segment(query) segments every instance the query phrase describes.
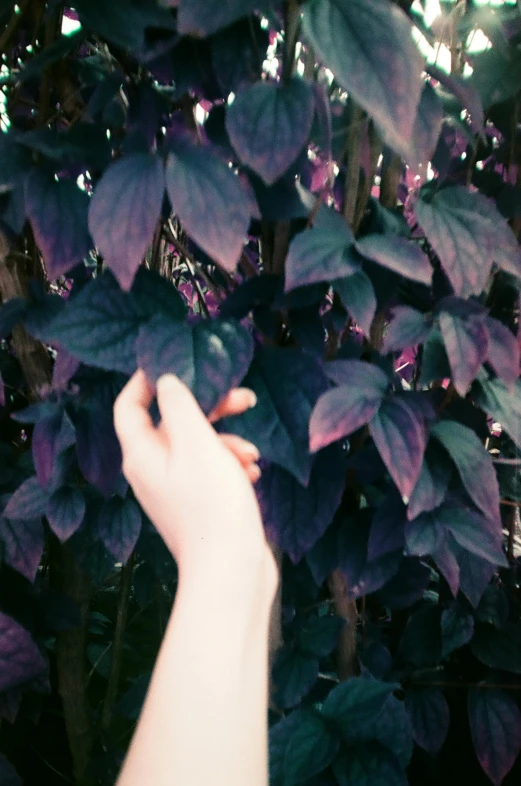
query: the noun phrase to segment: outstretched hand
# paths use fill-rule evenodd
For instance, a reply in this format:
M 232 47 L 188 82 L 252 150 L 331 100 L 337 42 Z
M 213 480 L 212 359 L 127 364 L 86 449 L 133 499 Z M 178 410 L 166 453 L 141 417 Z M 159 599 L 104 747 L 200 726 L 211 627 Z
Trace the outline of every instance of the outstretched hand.
M 253 392 L 245 388 L 233 389 L 219 404 L 207 419 L 190 390 L 174 374 L 162 375 L 155 387 L 149 383 L 143 371 L 137 370 L 115 401 L 114 421 L 123 456 L 123 472 L 141 505 L 162 536 L 181 569 L 192 563 L 218 559 L 224 552 L 228 558 L 266 557 L 276 568 L 276 564 L 266 539 L 258 505 L 252 485 L 261 475 L 256 462 L 260 454 L 254 445 L 235 435 L 217 433 L 210 424 L 223 417 L 243 412 L 257 403 Z M 149 408 L 156 394 L 161 418 L 159 426 L 155 428 L 149 413 Z

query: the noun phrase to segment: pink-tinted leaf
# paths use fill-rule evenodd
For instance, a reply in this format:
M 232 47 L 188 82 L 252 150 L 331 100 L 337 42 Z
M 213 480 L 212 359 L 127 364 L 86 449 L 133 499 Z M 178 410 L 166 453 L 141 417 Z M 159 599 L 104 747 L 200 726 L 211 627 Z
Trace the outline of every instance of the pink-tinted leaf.
M 290 244 L 285 267 L 285 293 L 299 287 L 323 281 L 329 282 L 334 279 L 344 278 L 360 270 L 360 263 L 350 255 L 350 248 L 354 240 L 346 225 L 346 229 L 335 232 L 330 229 L 314 229 L 298 233 Z
M 412 38 L 410 21 L 397 5 L 373 0 L 312 0 L 304 5 L 303 28 L 306 38 L 310 41 L 321 60 L 332 72 L 339 83 L 376 121 L 387 143 L 394 148 L 401 148 L 404 140 L 411 140 L 423 85 L 422 74 L 423 60 Z
M 500 786 L 516 760 L 521 750 L 521 713 L 514 698 L 502 690 L 470 688 L 468 695 L 468 712 L 472 738 L 477 757 L 483 769 L 495 786 Z
M 62 276 L 87 256 L 92 246 L 88 223 L 89 198 L 86 192 L 81 190 L 73 180 L 57 180 L 47 176 L 39 170 L 34 170 L 26 180 L 25 189 L 25 200 L 26 208 L 36 241 L 41 250 L 49 278 L 54 280 Z
M 46 670 L 46 662 L 28 631 L 12 618 L 0 612 L 0 691 L 10 690 L 39 676 Z
M 124 291 L 130 290 L 137 270 L 153 238 L 154 232 L 161 213 L 165 184 L 163 164 L 161 158 L 141 153 L 127 156 L 110 165 L 105 171 L 94 192 L 89 209 L 89 228 L 96 245 Z
M 50 527 L 61 542 L 66 541 L 81 525 L 85 516 L 86 506 L 86 501 L 84 496 L 80 489 L 64 486 L 53 493 L 49 500 L 46 510 L 46 517 Z
M 337 440 L 344 438 L 372 420 L 380 407 L 385 391 L 376 386 L 371 388 L 359 387 L 354 382 L 350 385 L 343 385 L 328 391 L 322 395 L 314 407 L 309 424 L 310 451 L 315 452 Z
M 33 476 L 24 481 L 13 494 L 9 500 L 2 514 L 7 518 L 20 519 L 28 519 L 38 517 L 44 515 L 47 502 L 49 495 L 41 486 L 36 476 Z
M 424 314 L 409 306 L 396 306 L 392 311 L 391 321 L 387 326 L 383 344 L 383 353 L 398 351 L 422 343 L 426 338 L 430 328 L 430 323 Z
M 261 176 L 267 185 L 273 185 L 288 169 L 295 160 L 309 138 L 313 119 L 315 102 L 312 84 L 294 75 L 287 84 L 272 82 L 260 81 L 240 91 L 227 111 L 226 126 L 231 143 L 244 164 Z
M 38 422 L 34 427 L 32 439 L 32 450 L 34 463 L 39 484 L 43 488 L 47 487 L 51 479 L 58 443 L 58 438 L 61 431 L 63 419 L 63 411 L 50 418 Z
M 377 304 L 375 292 L 371 281 L 368 275 L 362 270 L 361 270 L 343 279 L 333 281 L 333 287 L 339 296 L 345 308 L 358 324 L 361 328 L 366 336 L 369 336 L 372 322 L 376 312 Z
M 437 755 L 442 747 L 448 733 L 450 717 L 448 704 L 441 691 L 433 688 L 420 689 L 407 691 L 405 699 L 405 706 L 411 721 L 414 739 L 417 744 L 433 756 Z
M 125 499 L 115 496 L 106 502 L 100 512 L 96 528 L 98 535 L 109 552 L 119 561 L 126 564 L 137 542 L 141 529 L 142 519 L 140 510 L 136 502 L 129 498 Z
M 274 465 L 264 469 L 256 488 L 267 536 L 287 554 L 295 565 L 299 563 L 304 555 L 312 549 L 330 524 L 341 499 L 345 484 L 345 454 L 336 446 L 332 446 L 318 454 L 313 465 L 309 485 L 304 488 L 288 471 Z
M 512 386 L 519 376 L 520 372 L 520 347 L 515 335 L 502 323 L 498 320 L 491 317 L 486 317 L 486 327 L 488 335 L 488 350 L 487 359 L 490 364 L 499 377 L 504 381 L 507 386 Z
M 406 504 L 419 478 L 428 437 L 428 431 L 424 419 L 414 406 L 409 406 L 406 397 L 395 396 L 385 400 L 369 424 L 370 433 L 387 468 Z
M 208 36 L 220 29 L 229 25 L 237 19 L 250 14 L 255 10 L 259 10 L 267 6 L 266 0 L 206 0 L 202 3 L 197 0 L 163 0 L 163 5 L 179 7 L 177 26 L 179 33 L 185 35 Z
M 467 394 L 469 387 L 476 376 L 489 351 L 487 326 L 478 318 L 463 320 L 443 311 L 439 317 L 440 327 L 451 369 L 453 382 L 457 392 L 463 397 Z
M 409 279 L 423 284 L 430 285 L 432 277 L 432 268 L 428 259 L 419 246 L 405 238 L 389 234 L 369 234 L 356 242 L 356 248 L 362 256 L 375 262 Z
M 207 147 L 181 147 L 169 154 L 166 171 L 166 186 L 173 209 L 188 234 L 207 254 L 229 272 L 234 272 L 243 248 L 250 220 L 251 211 L 248 197 L 242 187 L 239 179 L 227 165 Z
M 4 517 L 0 519 L 0 540 L 3 544 L 3 550 L 5 562 L 32 582 L 34 582 L 43 552 L 44 544 L 44 533 L 41 518 L 36 518 L 24 520 L 13 520 Z

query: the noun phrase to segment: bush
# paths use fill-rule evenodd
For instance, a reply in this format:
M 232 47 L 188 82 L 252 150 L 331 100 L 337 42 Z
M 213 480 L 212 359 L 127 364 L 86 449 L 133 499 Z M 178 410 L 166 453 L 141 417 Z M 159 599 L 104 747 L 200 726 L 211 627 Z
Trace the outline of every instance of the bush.
M 264 469 L 257 488 L 267 534 L 281 569 L 281 589 L 273 610 L 270 703 L 270 778 L 273 786 L 381 786 L 520 782 L 521 574 L 516 525 L 520 500 L 521 406 L 519 310 L 521 267 L 520 4 L 441 3 L 441 16 L 430 20 L 430 4 L 399 0 L 220 0 L 76 0 L 73 10 L 61 1 L 0 2 L 3 102 L 0 144 L 0 694 L 2 783 L 112 785 L 134 729 L 176 590 L 177 567 L 125 482 L 111 414 L 114 399 L 139 364 L 152 381 L 168 370 L 186 379 L 206 413 L 232 387 L 244 382 L 258 394 L 257 407 L 220 425 L 258 445 Z

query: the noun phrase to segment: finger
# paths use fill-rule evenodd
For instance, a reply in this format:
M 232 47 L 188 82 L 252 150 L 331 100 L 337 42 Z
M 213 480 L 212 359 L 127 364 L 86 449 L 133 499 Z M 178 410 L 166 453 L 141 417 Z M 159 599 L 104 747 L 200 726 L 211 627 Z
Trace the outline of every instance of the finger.
M 114 425 L 123 453 L 128 452 L 143 439 L 155 439 L 155 429 L 148 410 L 153 400 L 155 392 L 154 388 L 148 381 L 143 370 L 138 369 L 127 383 L 116 399 L 114 406 Z
M 241 414 L 248 409 L 256 405 L 257 401 L 257 397 L 253 391 L 247 388 L 235 388 L 229 392 L 221 402 L 217 406 L 208 417 L 209 422 L 213 423 L 221 418 L 233 415 Z
M 252 464 L 246 469 L 250 482 L 254 484 L 260 479 L 261 475 L 261 471 L 257 464 Z
M 172 445 L 180 442 L 198 445 L 198 440 L 204 440 L 210 438 L 215 441 L 216 434 L 209 424 L 194 396 L 188 387 L 176 376 L 172 374 L 164 374 L 157 380 L 157 399 L 163 425 L 164 432 Z M 201 449 L 205 442 L 201 442 Z
M 228 434 L 218 434 L 220 440 L 238 459 L 242 465 L 246 467 L 253 462 L 259 461 L 260 453 L 256 446 L 250 442 L 236 435 Z

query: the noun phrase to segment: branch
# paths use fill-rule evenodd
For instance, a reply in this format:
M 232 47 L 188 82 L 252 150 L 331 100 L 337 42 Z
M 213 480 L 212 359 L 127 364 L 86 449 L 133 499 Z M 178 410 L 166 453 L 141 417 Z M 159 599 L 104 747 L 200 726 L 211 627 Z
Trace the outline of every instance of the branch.
M 118 693 L 120 678 L 124 643 L 124 639 L 132 581 L 134 564 L 134 555 L 133 553 L 121 570 L 120 579 L 120 590 L 118 602 L 116 624 L 112 649 L 111 665 L 101 720 L 101 729 L 104 734 L 109 734 L 112 718 L 113 709 Z
M 357 201 L 360 177 L 360 167 L 363 136 L 365 124 L 364 120 L 365 116 L 365 112 L 352 101 L 351 120 L 349 126 L 346 142 L 347 164 L 344 194 L 344 200 L 342 212 L 349 226 L 353 229 L 355 212 Z

